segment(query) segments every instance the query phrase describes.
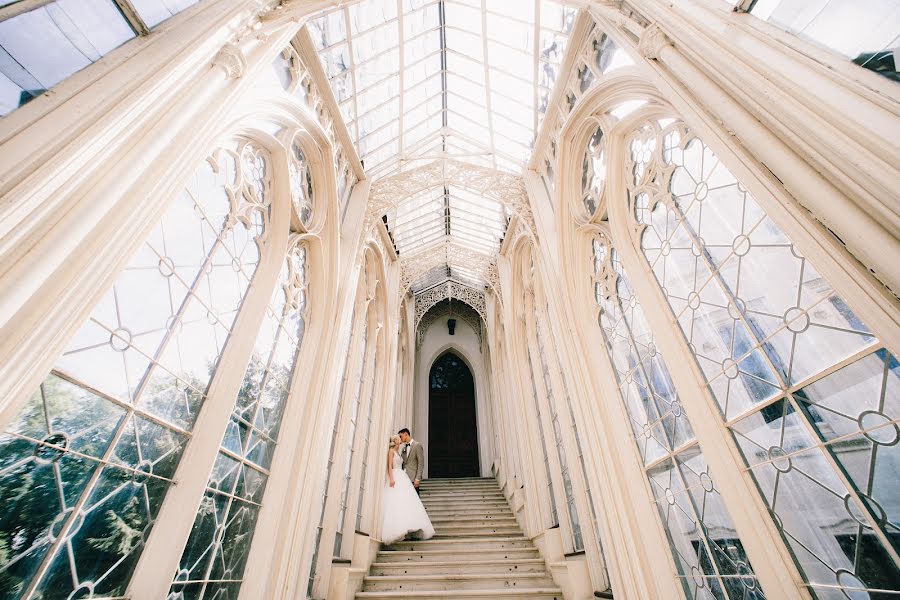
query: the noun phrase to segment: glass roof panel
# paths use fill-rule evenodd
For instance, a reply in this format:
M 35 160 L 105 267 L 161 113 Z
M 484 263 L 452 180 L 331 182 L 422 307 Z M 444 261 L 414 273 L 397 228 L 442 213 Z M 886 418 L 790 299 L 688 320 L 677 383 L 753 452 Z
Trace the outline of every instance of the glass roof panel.
M 152 27 L 171 17 L 196 3 L 199 0 L 131 0 L 134 7 L 148 27 Z
M 112 0 L 56 0 L 34 5 L 38 7 L 0 21 L 0 116 L 5 115 L 92 63 L 135 36 L 134 31 Z M 8 6 L 15 2 L 3 2 Z
M 412 255 L 438 245 L 443 245 L 454 242 L 464 247 L 489 255 L 497 253 L 508 221 L 506 211 L 502 205 L 451 183 L 441 184 L 407 198 L 387 213 L 387 224 L 402 257 Z
M 577 10 L 550 0 L 361 0 L 317 17 L 307 24 L 369 177 L 378 178 L 417 166 L 422 152 L 434 152 L 433 145 L 422 141 L 439 138 L 438 154 L 449 155 L 453 150 L 454 158 L 519 174 L 528 159 L 536 136 L 536 130 L 553 86 Z

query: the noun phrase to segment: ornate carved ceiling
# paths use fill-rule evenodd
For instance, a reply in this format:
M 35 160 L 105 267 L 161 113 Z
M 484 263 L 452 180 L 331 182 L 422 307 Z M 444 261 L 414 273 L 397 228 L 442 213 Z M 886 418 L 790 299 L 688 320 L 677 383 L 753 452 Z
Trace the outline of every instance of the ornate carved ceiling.
M 418 325 L 416 333 L 416 344 L 420 345 L 430 325 L 439 319 L 446 317 L 456 318 L 468 324 L 474 330 L 481 344 L 483 340 L 483 332 L 485 325 L 478 311 L 462 301 L 455 302 L 450 299 L 445 299 L 432 306 L 423 316 Z
M 425 315 L 431 308 L 440 302 L 447 299 L 458 300 L 466 304 L 476 311 L 485 323 L 487 319 L 484 293 L 459 282 L 448 281 L 422 292 L 415 297 L 415 324 L 417 328 Z

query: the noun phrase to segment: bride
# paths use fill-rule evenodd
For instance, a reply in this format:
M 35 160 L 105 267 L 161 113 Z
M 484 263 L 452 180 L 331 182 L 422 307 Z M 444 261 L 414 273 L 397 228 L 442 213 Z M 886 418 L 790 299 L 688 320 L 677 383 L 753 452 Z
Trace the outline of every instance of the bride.
M 390 438 L 390 445 L 387 457 L 387 472 L 388 480 L 384 489 L 382 531 L 382 541 L 386 546 L 401 540 L 410 533 L 415 539 L 429 539 L 434 536 L 434 529 L 414 487 L 408 476 L 402 468 L 402 460 L 397 451 L 401 443 L 399 435 L 395 435 Z

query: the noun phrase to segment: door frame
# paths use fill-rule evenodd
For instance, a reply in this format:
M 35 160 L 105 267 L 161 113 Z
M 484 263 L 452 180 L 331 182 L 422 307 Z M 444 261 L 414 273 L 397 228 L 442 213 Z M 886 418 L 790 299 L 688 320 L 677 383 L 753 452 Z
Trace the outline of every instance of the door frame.
M 429 344 L 429 337 L 438 332 L 431 329 L 439 326 L 437 322 L 427 332 L 421 347 L 416 349 L 415 364 L 413 408 L 411 422 L 396 422 L 395 431 L 402 427 L 409 427 L 414 438 L 425 445 L 425 478 L 429 477 L 427 448 L 429 444 L 428 428 L 429 414 L 429 376 L 431 367 L 436 359 L 449 350 L 453 352 L 463 360 L 473 375 L 475 386 L 476 420 L 478 431 L 478 443 L 480 472 L 485 476 L 490 476 L 495 452 L 492 439 L 493 423 L 490 404 L 492 396 L 483 356 L 479 353 L 476 345 L 471 348 L 464 344 L 465 338 L 460 326 L 465 330 L 468 326 L 464 323 L 457 323 L 457 336 L 463 339 L 436 344 Z M 442 325 L 444 333 L 447 325 Z
M 478 411 L 477 384 L 474 370 L 468 360 L 455 348 L 450 347 L 441 351 L 432 359 L 428 367 L 426 384 L 427 396 L 425 403 L 428 408 L 427 415 L 428 439 L 432 441 L 431 428 L 431 407 L 432 401 L 431 374 L 436 364 L 446 356 L 451 355 L 462 363 L 468 371 L 471 381 L 471 393 L 470 397 L 474 428 L 473 439 L 475 446 L 475 454 L 473 458 L 475 473 L 472 477 L 482 477 L 481 460 L 481 450 Z M 430 463 L 431 457 L 432 445 L 424 449 Z

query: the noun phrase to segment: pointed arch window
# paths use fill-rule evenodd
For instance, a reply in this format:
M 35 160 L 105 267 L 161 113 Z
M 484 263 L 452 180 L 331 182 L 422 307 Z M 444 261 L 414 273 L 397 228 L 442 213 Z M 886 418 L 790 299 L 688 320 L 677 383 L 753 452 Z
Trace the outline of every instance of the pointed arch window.
M 814 594 L 825 598 L 838 589 L 845 594 L 876 594 L 878 590 L 900 591 L 898 506 L 900 457 L 896 450 L 900 436 L 900 364 L 704 142 L 679 121 L 648 121 L 635 129 L 626 142 L 634 150 L 626 160 L 627 185 L 640 246 L 719 407 L 773 516 Z
M 522 321 L 526 356 L 526 369 L 528 374 L 537 423 L 545 473 L 548 497 L 549 495 L 551 523 L 554 527 L 559 525 L 558 509 L 554 490 L 547 436 L 545 432 L 535 373 L 535 362 L 533 362 L 531 332 L 527 324 L 527 317 Z M 533 273 L 530 267 L 527 272 L 523 267 L 521 275 L 524 283 L 522 297 L 522 307 L 534 306 L 533 293 L 531 289 Z
M 283 412 L 290 393 L 296 361 L 304 335 L 307 317 L 307 247 L 301 242 L 295 242 L 284 261 L 277 285 L 265 314 L 215 463 L 170 591 L 169 598 L 203 598 L 236 597 L 240 588 L 280 429 Z
M 640 302 L 634 294 L 617 252 L 605 237 L 597 236 L 593 242 L 594 286 L 596 302 L 599 306 L 599 322 L 636 443 L 639 448 L 653 495 L 667 534 L 681 582 L 688 598 L 764 598 L 727 509 L 719 492 L 669 374 L 667 362 L 657 348 Z
M 540 323 L 540 318 L 535 314 L 535 332 L 544 384 L 547 396 L 549 411 L 548 415 L 554 435 L 554 440 L 560 467 L 560 475 L 563 485 L 564 494 L 569 517 L 569 522 L 572 532 L 574 550 L 579 551 L 584 550 L 584 542 L 571 479 L 566 453 L 563 444 L 563 434 L 549 370 L 549 366 Z
M 122 596 L 126 588 L 187 443 L 259 260 L 269 221 L 271 174 L 269 155 L 250 142 L 242 141 L 216 151 L 194 174 L 72 340 L 54 368 L 0 439 L 0 550 L 0 590 L 4 596 L 37 594 L 48 599 L 82 595 Z
M 355 445 L 357 428 L 359 424 L 360 412 L 363 401 L 363 389 L 369 363 L 370 347 L 369 316 L 368 310 L 363 316 L 363 327 L 361 335 L 361 348 L 357 370 L 356 390 L 350 404 L 350 412 L 347 416 L 347 445 L 343 468 L 343 475 L 335 541 L 333 552 L 334 557 L 340 557 L 342 553 L 343 533 L 346 516 L 349 506 L 349 500 L 353 461 L 356 451 Z M 362 283 L 368 284 L 365 278 Z
M 341 345 L 343 360 L 342 376 L 333 425 L 328 456 L 323 475 L 324 486 L 318 512 L 319 517 L 313 544 L 313 552 L 311 557 L 306 594 L 308 598 L 312 597 L 318 581 L 319 571 L 319 561 L 321 545 L 325 524 L 325 512 L 328 504 L 329 488 L 336 449 L 345 389 L 348 377 L 349 355 L 351 355 L 353 331 L 349 328 Z M 351 324 L 356 322 L 357 310 L 355 306 L 351 319 Z

